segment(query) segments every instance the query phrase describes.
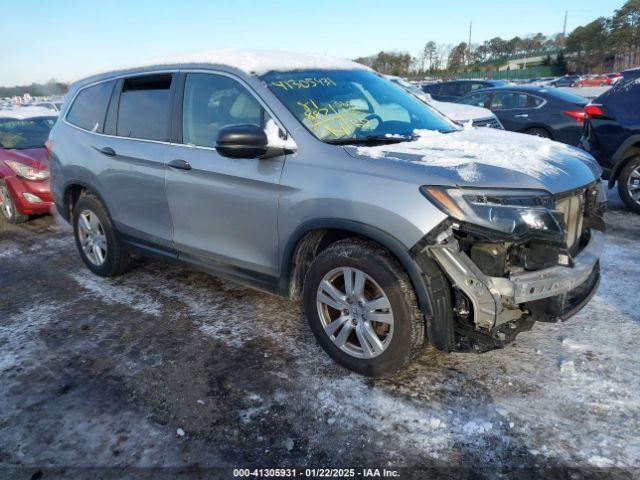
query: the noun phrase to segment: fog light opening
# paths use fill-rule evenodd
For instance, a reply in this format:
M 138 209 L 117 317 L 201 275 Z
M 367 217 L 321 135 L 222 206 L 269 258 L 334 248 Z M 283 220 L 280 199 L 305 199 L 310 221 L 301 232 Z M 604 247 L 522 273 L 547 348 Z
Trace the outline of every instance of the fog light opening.
M 27 192 L 23 192 L 22 194 L 23 196 L 28 202 L 33 203 L 42 203 L 43 201 L 42 199 L 35 195 Z

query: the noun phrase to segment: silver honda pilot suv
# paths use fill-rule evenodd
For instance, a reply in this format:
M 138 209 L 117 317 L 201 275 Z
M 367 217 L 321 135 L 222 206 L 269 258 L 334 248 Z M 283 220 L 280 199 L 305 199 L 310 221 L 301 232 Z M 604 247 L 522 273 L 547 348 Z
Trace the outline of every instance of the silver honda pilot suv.
M 323 349 L 341 365 L 365 375 L 382 375 L 398 370 L 416 356 L 427 339 L 437 350 L 488 350 L 502 347 L 535 321 L 566 319 L 586 305 L 598 286 L 605 198 L 598 166 L 589 154 L 545 139 L 490 129 L 458 125 L 360 64 L 318 56 L 267 52 L 218 50 L 97 75 L 72 84 L 59 118 L 50 135 L 52 189 L 58 212 L 72 223 L 80 256 L 91 271 L 100 276 L 120 275 L 130 267 L 132 252 L 177 260 L 288 298 L 302 300 L 310 327 Z

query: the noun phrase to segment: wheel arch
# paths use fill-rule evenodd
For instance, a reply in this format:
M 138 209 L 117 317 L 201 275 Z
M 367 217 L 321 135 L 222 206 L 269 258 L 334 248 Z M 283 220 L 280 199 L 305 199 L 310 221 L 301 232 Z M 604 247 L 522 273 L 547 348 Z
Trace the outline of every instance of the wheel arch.
M 73 207 L 77 202 L 83 192 L 89 191 L 98 198 L 103 205 L 107 205 L 97 189 L 94 188 L 86 182 L 74 179 L 69 181 L 64 185 L 62 199 L 62 205 L 57 205 L 58 211 L 67 221 L 71 221 Z
M 400 241 L 389 234 L 373 226 L 355 221 L 332 218 L 328 219 L 319 219 L 307 222 L 297 228 L 291 236 L 284 247 L 281 259 L 281 272 L 279 286 L 279 293 L 286 297 L 295 299 L 300 298 L 305 275 L 308 267 L 319 252 L 336 241 L 345 238 L 355 236 L 368 239 L 377 243 L 389 251 L 398 261 L 409 277 L 415 292 L 422 313 L 427 323 L 427 335 L 431 343 L 437 348 L 444 350 L 449 348 L 453 339 L 449 334 L 442 336 L 440 331 L 452 332 L 452 326 L 435 325 L 430 319 L 434 319 L 434 298 L 430 291 L 423 271 L 411 255 L 410 251 Z M 434 263 L 434 268 L 440 268 Z
M 620 173 L 631 159 L 640 154 L 640 134 L 629 136 L 618 148 L 612 157 L 614 166 L 609 177 L 608 184 L 609 188 L 613 187 L 618 179 Z

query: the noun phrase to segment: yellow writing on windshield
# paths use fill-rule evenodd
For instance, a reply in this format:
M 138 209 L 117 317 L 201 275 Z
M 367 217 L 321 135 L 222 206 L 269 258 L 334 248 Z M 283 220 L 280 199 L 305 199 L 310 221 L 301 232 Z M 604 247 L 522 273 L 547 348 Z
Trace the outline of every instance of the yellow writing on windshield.
M 328 87 L 336 86 L 335 81 L 328 77 L 308 77 L 301 79 L 288 79 L 271 82 L 272 86 L 278 87 L 286 91 L 314 88 L 319 86 Z
M 312 99 L 305 101 L 298 101 L 297 104 L 303 109 L 304 117 L 308 120 L 307 124 L 310 129 L 321 138 L 325 137 L 323 130 L 337 138 L 353 135 L 354 131 L 362 129 L 369 123 L 369 119 L 365 118 L 368 112 L 351 107 L 351 102 L 345 101 L 333 101 L 325 106 L 320 106 Z

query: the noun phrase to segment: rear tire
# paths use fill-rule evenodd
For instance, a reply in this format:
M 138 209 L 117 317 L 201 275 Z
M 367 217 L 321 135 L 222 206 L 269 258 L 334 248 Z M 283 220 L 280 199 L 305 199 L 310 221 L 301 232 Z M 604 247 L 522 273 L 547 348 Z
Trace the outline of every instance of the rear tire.
M 0 209 L 4 218 L 8 223 L 15 224 L 23 223 L 29 219 L 29 216 L 18 212 L 16 205 L 6 184 L 3 180 L 0 180 Z
M 94 273 L 103 277 L 117 276 L 125 272 L 130 268 L 132 260 L 130 255 L 122 246 L 105 207 L 97 197 L 90 193 L 84 193 L 74 207 L 72 221 L 77 248 L 84 263 Z
M 411 283 L 406 273 L 393 256 L 377 244 L 363 239 L 347 239 L 335 243 L 319 254 L 311 264 L 305 278 L 303 296 L 305 310 L 310 327 L 321 346 L 337 363 L 350 370 L 366 376 L 383 376 L 394 372 L 407 365 L 418 353 L 424 342 L 425 324 Z M 332 292 L 334 296 L 327 300 L 327 282 L 337 289 Z M 333 308 L 326 303 L 333 303 Z
M 636 156 L 629 160 L 621 172 L 618 178 L 618 187 L 619 195 L 628 207 L 636 213 L 640 213 L 640 156 Z
M 526 134 L 537 136 L 543 138 L 547 138 L 551 139 L 553 137 L 552 136 L 549 131 L 543 128 L 535 127 L 534 128 L 530 128 L 524 131 L 525 135 Z

